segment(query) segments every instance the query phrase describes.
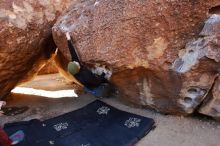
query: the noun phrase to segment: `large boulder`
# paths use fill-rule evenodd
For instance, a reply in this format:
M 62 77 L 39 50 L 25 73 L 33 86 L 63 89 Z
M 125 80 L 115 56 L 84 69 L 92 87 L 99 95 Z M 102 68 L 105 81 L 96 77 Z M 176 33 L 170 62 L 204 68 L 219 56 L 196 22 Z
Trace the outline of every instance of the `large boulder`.
M 0 68 L 0 99 L 6 96 L 14 86 L 23 81 L 27 81 L 35 75 L 44 65 L 51 57 L 51 56 L 55 51 L 56 47 L 53 41 L 51 33 L 51 29 L 56 19 L 61 13 L 69 4 L 71 0 L 1 0 L 0 3 Z
M 219 47 L 212 48 L 219 43 L 219 38 L 215 36 L 204 37 L 199 35 L 208 16 L 209 9 L 220 4 L 220 0 L 192 0 L 188 1 L 174 0 L 150 0 L 146 1 L 140 0 L 116 0 L 112 1 L 92 0 L 76 0 L 72 5 L 58 20 L 53 28 L 53 37 L 59 49 L 59 53 L 63 61 L 62 65 L 65 72 L 67 63 L 71 59 L 70 55 L 65 37 L 65 32 L 70 32 L 79 55 L 82 62 L 89 67 L 94 68 L 99 64 L 105 67 L 113 73 L 109 81 L 113 82 L 121 94 L 125 99 L 137 104 L 154 108 L 164 113 L 183 114 L 191 114 L 202 102 L 213 85 L 216 75 L 219 71 Z

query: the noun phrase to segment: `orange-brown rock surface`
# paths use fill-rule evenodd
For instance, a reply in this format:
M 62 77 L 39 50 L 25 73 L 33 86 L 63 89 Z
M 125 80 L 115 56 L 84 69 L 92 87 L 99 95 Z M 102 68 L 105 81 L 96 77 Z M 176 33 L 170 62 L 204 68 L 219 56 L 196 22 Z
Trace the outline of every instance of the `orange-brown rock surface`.
M 212 86 L 220 68 L 219 57 L 219 36 L 213 35 L 204 36 L 203 34 L 199 35 L 204 25 L 205 20 L 209 17 L 208 13 L 211 8 L 220 5 L 220 0 L 191 0 L 187 1 L 175 0 L 150 0 L 146 1 L 140 0 L 116 0 L 112 1 L 90 0 L 86 1 L 82 0 L 76 0 L 72 5 L 58 20 L 53 28 L 53 37 L 59 49 L 59 53 L 63 58 L 64 62 L 70 60 L 70 54 L 67 47 L 65 36 L 65 32 L 70 32 L 82 62 L 89 66 L 95 66 L 98 64 L 105 65 L 112 73 L 111 80 L 116 86 L 124 98 L 137 104 L 154 108 L 164 113 L 185 114 L 190 114 L 198 107 L 205 98 Z M 64 71 L 67 64 L 63 63 Z
M 12 88 L 20 82 L 27 81 L 42 68 L 56 48 L 51 35 L 51 29 L 56 19 L 61 13 L 69 4 L 70 0 L 1 0 L 0 3 L 0 98 L 5 97 L 9 93 Z
M 58 73 L 58 70 L 54 61 L 55 60 L 52 60 L 48 62 L 38 73 L 38 75 L 51 74 Z

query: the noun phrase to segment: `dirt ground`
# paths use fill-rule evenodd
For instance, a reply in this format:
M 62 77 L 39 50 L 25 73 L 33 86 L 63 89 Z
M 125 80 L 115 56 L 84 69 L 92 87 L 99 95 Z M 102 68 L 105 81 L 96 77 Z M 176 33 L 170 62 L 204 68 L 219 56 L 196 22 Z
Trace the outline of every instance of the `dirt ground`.
M 0 117 L 0 125 L 10 122 L 31 120 L 35 118 L 42 119 L 42 120 L 57 116 L 67 112 L 72 111 L 81 107 L 95 100 L 96 98 L 89 94 L 85 94 L 79 91 L 76 86 L 71 85 L 65 82 L 64 79 L 57 74 L 53 75 L 47 75 L 39 76 L 33 81 L 21 86 L 12 92 L 16 92 L 11 94 L 7 100 L 8 106 L 21 106 L 25 105 L 29 107 L 29 110 L 22 114 L 15 116 L 8 117 L 4 116 Z M 211 119 L 203 116 L 185 117 L 180 117 L 167 115 L 163 115 L 151 110 L 143 109 L 138 108 L 133 106 L 129 106 L 117 98 L 111 98 L 109 99 L 103 99 L 101 100 L 119 109 L 127 111 L 144 116 L 152 118 L 156 121 L 156 128 L 136 144 L 136 146 L 220 146 L 220 122 Z M 29 92 L 28 94 L 24 94 L 23 92 Z M 17 92 L 23 91 L 21 94 Z M 55 93 L 57 97 L 53 97 Z M 64 90 L 62 92 L 57 90 Z

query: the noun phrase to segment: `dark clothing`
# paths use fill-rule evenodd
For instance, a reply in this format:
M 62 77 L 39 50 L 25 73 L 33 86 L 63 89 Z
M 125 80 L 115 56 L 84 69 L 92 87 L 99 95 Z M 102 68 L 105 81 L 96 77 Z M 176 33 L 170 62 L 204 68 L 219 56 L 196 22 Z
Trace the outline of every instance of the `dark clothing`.
M 81 63 L 75 50 L 74 46 L 72 44 L 71 40 L 68 40 L 68 47 L 71 54 L 72 60 L 72 61 L 76 61 L 77 62 L 81 65 Z
M 93 74 L 90 70 L 85 67 L 86 66 L 81 65 L 80 71 L 76 74 L 75 75 L 74 77 L 79 81 L 86 87 L 90 89 L 96 88 L 97 87 L 101 84 L 103 83 L 107 83 L 107 81 L 104 77 L 104 76 L 97 75 Z
M 93 73 L 81 63 L 79 59 L 75 49 L 70 40 L 68 40 L 68 46 L 72 57 L 72 61 L 76 61 L 79 62 L 80 66 L 80 71 L 76 74 L 73 76 L 86 87 L 90 89 L 96 88 L 97 87 L 103 83 L 107 83 L 108 82 L 104 77 L 105 74 L 100 75 L 96 75 Z

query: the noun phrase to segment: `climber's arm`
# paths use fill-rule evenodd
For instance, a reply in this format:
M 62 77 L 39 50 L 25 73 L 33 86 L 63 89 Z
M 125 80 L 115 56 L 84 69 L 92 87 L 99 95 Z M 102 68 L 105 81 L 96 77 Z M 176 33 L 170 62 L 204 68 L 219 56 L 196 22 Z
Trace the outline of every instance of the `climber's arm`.
M 80 65 L 80 61 L 77 53 L 76 50 L 73 45 L 71 39 L 69 32 L 67 32 L 66 35 L 67 40 L 68 44 L 68 47 L 72 57 L 72 61 L 75 61 L 79 63 Z

